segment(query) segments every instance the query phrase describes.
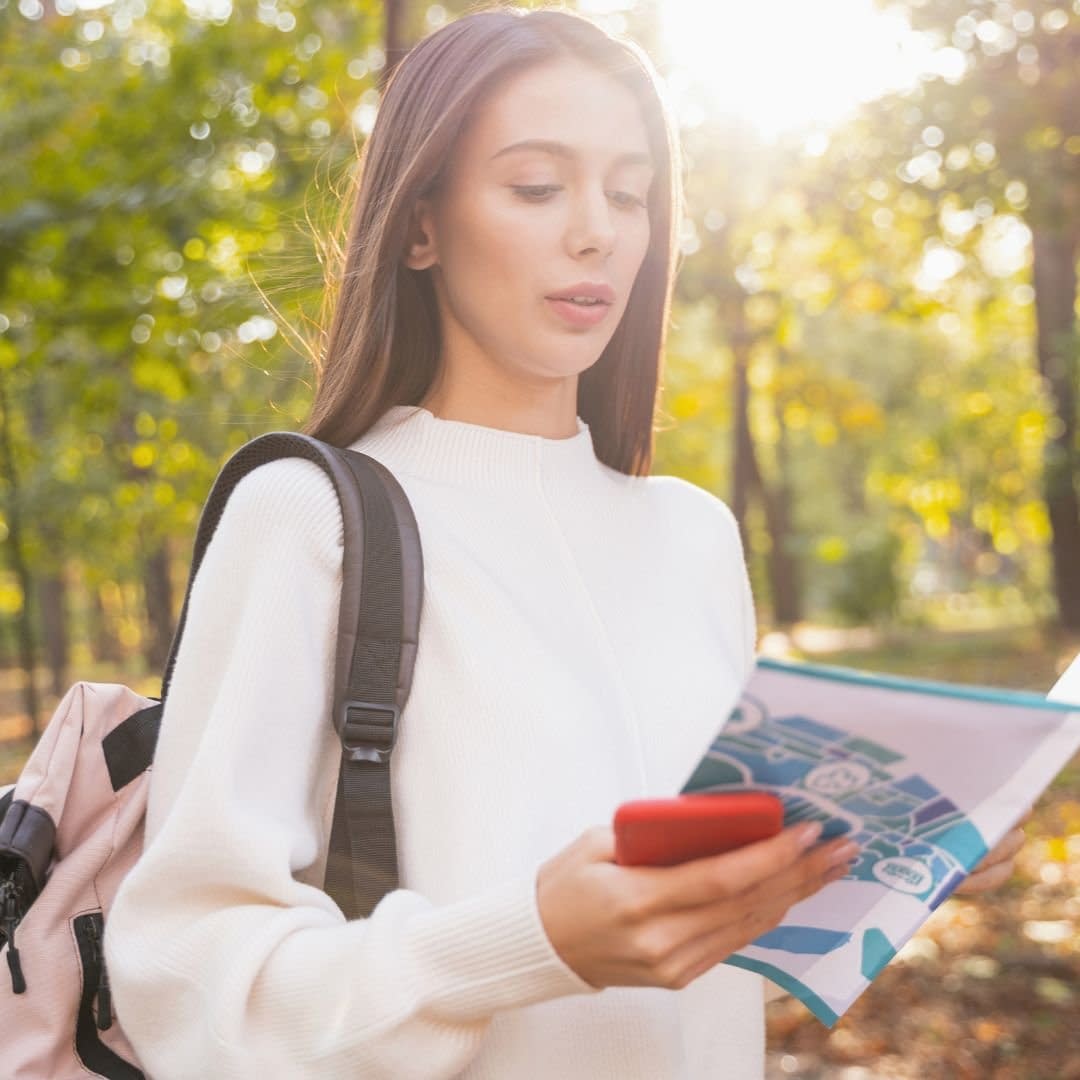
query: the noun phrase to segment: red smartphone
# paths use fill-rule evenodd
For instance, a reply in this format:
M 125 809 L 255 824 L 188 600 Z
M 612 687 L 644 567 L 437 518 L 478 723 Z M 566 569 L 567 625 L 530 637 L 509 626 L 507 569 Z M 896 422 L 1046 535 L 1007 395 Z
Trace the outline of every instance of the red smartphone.
M 776 835 L 783 827 L 783 805 L 780 799 L 766 792 L 741 792 L 681 794 L 673 798 L 636 800 L 619 805 L 614 816 L 615 862 L 624 866 L 665 866 L 724 852 Z

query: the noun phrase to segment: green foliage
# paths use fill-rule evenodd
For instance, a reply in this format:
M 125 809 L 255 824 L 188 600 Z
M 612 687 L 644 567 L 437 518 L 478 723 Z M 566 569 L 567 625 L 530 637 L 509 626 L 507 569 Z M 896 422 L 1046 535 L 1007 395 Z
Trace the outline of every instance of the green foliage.
M 1043 487 L 1047 446 L 1063 423 L 1037 367 L 1030 227 L 1049 220 L 1074 233 L 1080 220 L 1079 15 L 1063 6 L 1011 22 L 1015 6 L 933 0 L 910 5 L 916 26 L 952 43 L 969 70 L 964 79 L 929 78 L 912 92 L 872 102 L 823 142 L 798 135 L 762 145 L 750 129 L 712 116 L 684 133 L 689 160 L 688 217 L 664 404 L 674 424 L 659 437 L 659 468 L 685 472 L 723 496 L 731 497 L 732 370 L 737 349 L 749 349 L 750 421 L 766 486 L 789 505 L 797 536 L 785 546 L 798 554 L 811 613 L 854 619 L 931 616 L 939 599 L 963 595 L 1025 619 L 1045 612 L 1054 591 L 1048 553 L 1050 526 Z M 775 541 L 753 513 L 747 521 L 754 563 L 762 561 Z
M 953 45 L 969 69 L 964 79 L 927 79 L 912 93 L 876 101 L 814 146 L 797 136 L 766 145 L 737 120 L 708 113 L 683 129 L 688 201 L 655 470 L 678 473 L 730 499 L 733 491 L 734 356 L 745 351 L 750 388 L 749 419 L 763 485 L 787 511 L 789 534 L 779 537 L 756 504 L 745 520 L 757 595 L 769 601 L 765 560 L 778 543 L 798 562 L 808 614 L 851 619 L 926 618 L 951 596 L 968 595 L 1001 612 L 1042 614 L 1053 597 L 1043 459 L 1062 422 L 1035 364 L 1030 228 L 1049 221 L 1074 230 L 1080 218 L 1077 39 L 1076 8 L 1040 8 L 1026 21 L 1019 6 L 933 0 L 909 5 L 913 22 Z M 25 524 L 24 554 L 36 574 L 77 559 L 89 581 L 131 581 L 143 556 L 166 536 L 188 542 L 209 483 L 226 455 L 259 431 L 298 424 L 312 392 L 307 347 L 324 288 L 316 234 L 328 230 L 376 104 L 384 25 L 381 4 L 285 2 L 115 4 L 92 10 L 0 2 L 0 374 L 10 405 L 6 419 Z M 655 4 L 604 17 L 637 37 L 664 66 Z M 471 5 L 407 5 L 404 37 L 410 41 Z M 21 603 L 13 577 L 0 577 L 0 611 Z M 13 491 L 0 476 L 0 536 L 6 535 Z
M 353 109 L 371 98 L 381 62 L 381 13 L 377 4 L 115 5 L 63 15 L 0 2 L 0 227 L 0 348 L 11 408 L 7 417 L 23 514 L 25 555 L 37 572 L 77 556 L 98 580 L 127 580 L 160 537 L 190 534 L 211 480 L 227 454 L 259 431 L 296 424 L 310 391 L 303 343 L 289 328 L 305 329 L 323 286 L 312 230 L 326 231 L 336 205 L 325 190 L 342 179 L 356 156 Z

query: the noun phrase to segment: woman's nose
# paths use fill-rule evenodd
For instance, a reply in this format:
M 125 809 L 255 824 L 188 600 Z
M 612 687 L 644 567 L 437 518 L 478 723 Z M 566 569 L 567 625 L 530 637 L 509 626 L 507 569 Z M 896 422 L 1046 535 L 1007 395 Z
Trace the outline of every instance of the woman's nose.
M 590 250 L 596 250 L 606 257 L 614 246 L 617 233 L 613 216 L 615 212 L 605 191 L 595 188 L 581 192 L 573 202 L 572 220 L 568 229 L 568 242 L 572 254 L 582 254 Z

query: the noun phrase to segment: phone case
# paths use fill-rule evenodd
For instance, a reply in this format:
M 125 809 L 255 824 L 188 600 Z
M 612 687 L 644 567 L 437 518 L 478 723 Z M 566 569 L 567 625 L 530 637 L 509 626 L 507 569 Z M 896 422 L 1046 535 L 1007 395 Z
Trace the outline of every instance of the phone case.
M 783 804 L 776 796 L 763 792 L 732 792 L 725 793 L 681 795 L 673 798 L 638 800 L 625 803 L 617 808 L 614 821 L 616 863 L 625 866 L 647 865 L 664 866 L 724 852 L 777 834 L 783 828 Z

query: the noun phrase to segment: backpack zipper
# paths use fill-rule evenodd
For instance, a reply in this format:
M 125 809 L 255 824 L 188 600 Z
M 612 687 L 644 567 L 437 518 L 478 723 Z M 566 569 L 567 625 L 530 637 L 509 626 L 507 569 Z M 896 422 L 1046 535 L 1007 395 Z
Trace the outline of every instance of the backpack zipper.
M 75 1042 L 76 1054 L 88 1070 L 95 1075 L 123 1080 L 145 1080 L 144 1073 L 114 1052 L 101 1038 L 99 1032 L 109 1029 L 114 1022 L 108 976 L 105 963 L 103 935 L 104 919 L 102 912 L 94 911 L 74 917 L 73 924 L 83 976 L 83 984 L 76 1021 Z
M 11 976 L 13 994 L 23 994 L 27 988 L 21 965 L 21 959 L 15 944 L 14 935 L 24 913 L 21 892 L 15 880 L 6 876 L 0 883 L 0 933 L 6 939 L 8 947 L 7 960 Z
M 112 1024 L 111 991 L 104 957 L 103 936 L 103 916 L 97 911 L 75 918 L 75 932 L 83 961 L 84 975 L 84 997 L 88 996 L 92 1005 L 96 1001 L 96 1025 L 99 1030 L 108 1030 Z

